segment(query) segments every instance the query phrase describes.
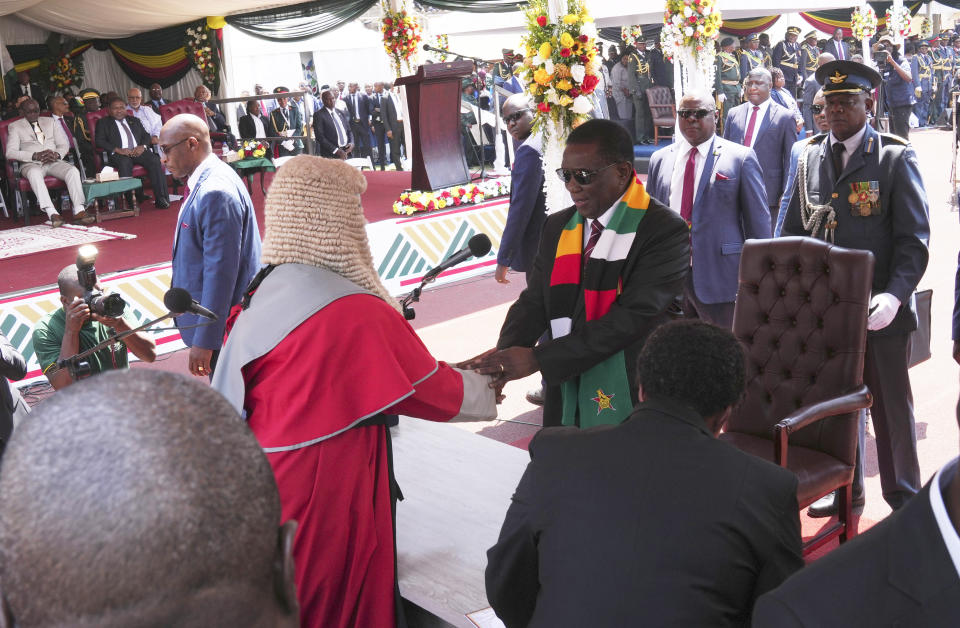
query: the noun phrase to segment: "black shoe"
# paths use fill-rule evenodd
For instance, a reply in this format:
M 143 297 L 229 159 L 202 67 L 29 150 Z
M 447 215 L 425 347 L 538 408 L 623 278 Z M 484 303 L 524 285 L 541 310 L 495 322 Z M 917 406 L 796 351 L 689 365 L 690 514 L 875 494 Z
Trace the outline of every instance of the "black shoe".
M 170 207 L 170 201 L 166 200 L 161 199 L 161 200 L 156 201 L 155 206 L 158 209 L 165 209 Z
M 816 501 L 808 508 L 807 515 L 812 518 L 824 518 L 834 516 L 838 511 L 838 505 L 837 492 L 833 492 Z M 853 496 L 852 503 L 852 507 L 855 508 L 863 507 L 865 503 L 865 495 Z
M 152 199 L 152 197 L 148 195 L 144 194 L 136 194 L 137 202 L 141 204 Z

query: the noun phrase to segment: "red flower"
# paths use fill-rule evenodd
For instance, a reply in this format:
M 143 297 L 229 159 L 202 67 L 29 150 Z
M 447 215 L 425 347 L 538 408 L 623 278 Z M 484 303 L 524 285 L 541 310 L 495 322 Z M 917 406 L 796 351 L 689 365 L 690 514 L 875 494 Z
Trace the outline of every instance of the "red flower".
M 390 18 L 385 18 L 384 20 L 384 24 L 386 24 L 388 26 L 392 26 L 393 22 L 394 21 Z
M 589 57 L 585 55 L 581 55 L 579 58 L 580 62 L 584 64 L 587 64 L 589 61 Z
M 536 18 L 536 20 L 537 24 L 541 27 L 545 27 L 547 24 L 548 19 L 546 15 L 541 15 Z
M 580 90 L 578 90 L 575 86 L 568 91 L 568 93 L 571 97 L 575 98 L 580 95 Z
M 588 94 L 592 93 L 598 84 L 599 80 L 597 76 L 588 74 L 584 78 L 581 85 L 581 94 Z
M 691 25 L 696 23 L 697 21 L 697 17 L 693 15 L 691 15 L 688 19 L 688 23 L 691 24 Z
M 561 48 L 560 53 L 561 56 L 567 58 L 565 57 L 570 57 L 572 53 L 570 48 Z
M 450 192 L 445 190 L 445 191 L 442 192 L 441 195 L 443 198 L 449 198 L 451 197 L 451 193 Z
M 455 206 L 459 206 L 461 204 L 461 200 L 458 198 L 454 198 L 453 203 Z
M 589 37 L 588 36 L 584 34 L 585 35 L 580 35 L 579 40 L 579 41 L 583 43 L 587 43 L 589 39 Z

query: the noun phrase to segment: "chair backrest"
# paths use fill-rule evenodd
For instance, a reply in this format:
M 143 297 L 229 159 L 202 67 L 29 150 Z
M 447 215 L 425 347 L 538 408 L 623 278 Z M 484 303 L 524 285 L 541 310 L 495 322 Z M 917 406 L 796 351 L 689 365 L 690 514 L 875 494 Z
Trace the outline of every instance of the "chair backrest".
M 774 425 L 801 407 L 850 392 L 862 385 L 866 336 L 866 324 L 875 259 L 869 251 L 840 248 L 812 238 L 791 237 L 775 239 L 747 241 L 742 249 L 733 330 L 746 352 L 746 395 L 728 421 L 726 430 L 772 439 Z M 841 421 L 851 418 L 847 415 L 818 422 L 791 435 L 791 443 L 826 451 L 841 459 L 846 459 L 848 444 L 840 442 L 849 432 Z
M 101 148 L 96 145 L 96 125 L 101 119 L 109 116 L 109 112 L 106 108 L 93 112 L 89 112 L 85 114 L 88 130 L 90 134 L 90 138 L 92 149 L 94 155 L 96 171 L 98 172 L 101 170 L 103 161 Z
M 205 120 L 206 120 L 203 105 L 191 99 L 184 99 L 159 106 L 159 114 L 164 125 L 170 118 L 182 113 L 191 113 Z
M 665 86 L 655 86 L 645 90 L 646 92 L 653 122 L 659 126 L 672 126 L 676 120 L 676 109 L 674 100 L 670 89 Z
M 5 153 L 10 130 L 8 128 L 10 124 L 22 118 L 22 116 L 18 116 L 18 117 L 5 120 L 0 120 L 0 147 Z M 6 181 L 7 180 L 12 186 L 15 179 L 14 175 L 13 166 L 11 160 L 4 159 Z

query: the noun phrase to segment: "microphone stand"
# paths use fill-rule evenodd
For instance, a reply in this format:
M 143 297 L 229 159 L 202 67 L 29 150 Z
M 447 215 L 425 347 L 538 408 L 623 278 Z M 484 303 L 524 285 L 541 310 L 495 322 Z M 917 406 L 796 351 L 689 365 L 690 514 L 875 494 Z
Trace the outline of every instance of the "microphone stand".
M 434 272 L 436 269 L 431 269 L 422 279 L 419 285 L 401 299 L 400 303 L 405 320 L 414 320 L 416 315 L 415 311 L 409 304 L 419 302 L 422 291 L 424 287 L 435 280 L 442 272 Z
M 479 101 L 479 95 L 477 95 L 476 115 L 480 138 L 479 153 L 480 169 L 479 180 L 483 180 L 485 176 L 485 156 L 484 152 L 485 142 L 485 136 L 481 116 L 481 109 Z M 431 47 L 432 51 L 442 52 L 461 57 L 473 62 L 475 71 L 479 77 L 480 64 L 484 59 L 454 52 L 448 49 L 444 49 Z
M 90 355 L 119 341 L 126 337 L 143 330 L 167 319 L 173 318 L 177 315 L 169 311 L 161 317 L 146 323 L 136 328 L 130 329 L 120 333 L 112 333 L 108 339 L 91 348 L 64 359 L 56 361 L 57 370 L 64 368 L 68 369 L 72 378 L 77 381 L 82 377 L 89 375 L 89 363 L 81 361 Z

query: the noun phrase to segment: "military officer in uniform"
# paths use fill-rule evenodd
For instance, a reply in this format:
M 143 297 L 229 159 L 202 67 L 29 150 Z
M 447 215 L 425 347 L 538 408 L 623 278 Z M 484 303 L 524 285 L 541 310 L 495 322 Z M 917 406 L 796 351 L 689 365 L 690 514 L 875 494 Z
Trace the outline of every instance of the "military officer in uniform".
M 948 45 L 949 41 L 949 31 L 942 31 L 940 37 L 940 44 L 938 50 L 940 58 L 942 77 L 936 98 L 938 105 L 939 114 L 933 123 L 939 125 L 942 123 L 949 124 L 942 112 L 946 112 L 950 105 L 950 94 L 953 89 L 953 85 L 955 60 L 953 48 Z
M 772 53 L 772 64 L 783 72 L 785 88 L 795 97 L 799 94 L 798 89 L 802 83 L 802 73 L 800 69 L 800 46 L 797 40 L 800 33 L 799 27 L 789 26 L 786 31 L 785 39 L 777 44 Z
M 758 50 L 763 60 L 763 66 L 769 70 L 772 66 L 772 51 L 768 33 L 761 33 L 758 37 Z
M 653 84 L 651 73 L 650 59 L 647 49 L 647 42 L 643 40 L 637 40 L 635 49 L 630 54 L 628 70 L 628 88 L 631 93 L 634 109 L 635 142 L 642 144 L 652 144 L 653 123 L 646 92 Z
M 920 41 L 918 52 L 914 56 L 911 62 L 911 71 L 916 100 L 912 110 L 918 121 L 918 125 L 922 127 L 927 125 L 927 119 L 931 95 L 931 80 L 932 74 L 931 59 L 929 55 L 929 41 Z
M 817 44 L 817 35 L 816 31 L 810 31 L 804 36 L 805 40 L 801 46 L 800 57 L 800 69 L 803 82 L 812 74 L 815 74 L 818 67 L 818 59 L 821 51 Z
M 741 81 L 745 80 L 748 74 L 754 69 L 764 65 L 763 53 L 759 49 L 759 36 L 755 33 L 750 33 L 743 41 L 740 57 L 740 71 Z
M 944 66 L 939 35 L 934 35 L 930 40 L 929 55 L 931 59 L 932 82 L 928 118 L 922 123 L 926 125 L 934 126 L 941 113 L 941 101 L 942 91 L 944 84 Z
M 820 237 L 842 247 L 870 250 L 876 259 L 867 325 L 868 331 L 863 380 L 874 396 L 872 415 L 884 500 L 896 511 L 922 487 L 916 444 L 911 386 L 908 374 L 908 338 L 918 324 L 912 295 L 927 266 L 929 231 L 928 204 L 916 156 L 910 144 L 899 136 L 877 132 L 867 124 L 867 115 L 873 106 L 871 92 L 882 80 L 874 69 L 852 61 L 834 61 L 819 67 L 816 77 L 823 82 L 829 133 L 814 136 L 800 156 L 798 175 L 783 227 L 783 235 Z M 862 453 L 865 427 L 861 421 L 857 464 L 853 492 L 854 505 L 863 504 Z M 828 516 L 836 511 L 836 500 L 829 497 L 810 506 L 810 516 Z
M 720 104 L 719 109 L 720 113 L 719 122 L 725 122 L 728 111 L 739 104 L 741 95 L 739 63 L 733 52 L 735 45 L 735 40 L 731 37 L 726 37 L 721 40 L 721 50 L 716 58 L 715 89 L 716 98 Z M 717 132 L 722 136 L 722 127 Z

